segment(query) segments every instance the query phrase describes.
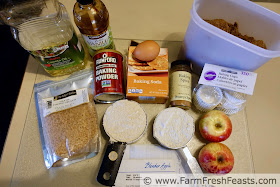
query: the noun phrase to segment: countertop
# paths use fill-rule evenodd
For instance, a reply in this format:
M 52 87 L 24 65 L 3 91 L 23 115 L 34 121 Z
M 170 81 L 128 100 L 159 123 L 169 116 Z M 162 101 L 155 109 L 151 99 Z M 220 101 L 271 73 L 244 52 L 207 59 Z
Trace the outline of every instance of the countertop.
M 99 168 L 104 149 L 104 145 L 108 138 L 103 131 L 102 138 L 102 150 L 96 157 L 62 168 L 47 170 L 44 165 L 38 129 L 38 124 L 35 107 L 33 88 L 34 84 L 46 80 L 57 80 L 62 78 L 53 78 L 48 76 L 37 62 L 31 56 L 28 63 L 5 145 L 0 166 L 0 186 L 33 186 L 52 185 L 59 186 L 69 184 L 80 184 L 96 186 L 97 184 L 95 178 Z M 257 70 L 258 76 L 255 88 L 254 95 L 250 97 L 246 109 L 230 117 L 236 127 L 230 139 L 224 143 L 231 148 L 237 159 L 237 164 L 232 172 L 236 173 L 280 173 L 280 152 L 277 148 L 277 143 L 280 139 L 278 132 L 280 129 L 278 119 L 278 115 L 280 103 L 280 80 L 277 76 L 280 66 L 278 62 L 280 58 L 276 58 L 271 60 Z M 150 1 L 146 0 L 140 1 L 123 0 L 117 1 L 103 0 L 110 13 L 111 26 L 118 50 L 125 54 L 131 38 L 138 41 L 150 39 L 157 40 L 161 46 L 168 46 L 170 57 L 169 61 L 171 62 L 177 58 L 188 23 L 190 19 L 190 9 L 193 1 L 184 1 L 182 0 L 174 2 L 158 0 Z M 155 105 L 145 104 L 144 109 L 149 112 L 148 118 L 150 128 L 154 117 L 159 111 L 165 108 L 165 105 Z M 198 150 L 204 143 L 196 135 L 190 143 L 191 152 L 196 155 Z M 280 13 L 280 4 L 272 3 L 257 3 L 275 12 Z M 60 0 L 66 7 L 72 20 L 72 10 L 75 0 Z M 151 133 L 147 133 L 137 144 L 156 143 L 151 137 Z M 109 105 L 99 105 L 97 107 L 99 116 L 102 116 Z M 193 116 L 198 117 L 194 112 L 190 112 Z M 74 182 L 70 180 L 79 179 Z

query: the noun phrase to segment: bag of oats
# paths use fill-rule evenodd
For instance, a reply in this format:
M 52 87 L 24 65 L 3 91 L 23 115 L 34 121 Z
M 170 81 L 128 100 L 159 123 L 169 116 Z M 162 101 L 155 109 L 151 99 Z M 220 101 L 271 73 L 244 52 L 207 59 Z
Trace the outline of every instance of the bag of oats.
M 46 167 L 49 169 L 51 167 L 64 166 L 92 157 L 98 153 L 100 148 L 100 131 L 97 119 L 97 114 L 93 98 L 94 83 L 93 82 L 93 75 L 91 71 L 86 71 L 72 76 L 64 80 L 55 82 L 53 81 L 46 81 L 36 84 L 35 85 L 35 97 L 40 134 L 44 157 Z

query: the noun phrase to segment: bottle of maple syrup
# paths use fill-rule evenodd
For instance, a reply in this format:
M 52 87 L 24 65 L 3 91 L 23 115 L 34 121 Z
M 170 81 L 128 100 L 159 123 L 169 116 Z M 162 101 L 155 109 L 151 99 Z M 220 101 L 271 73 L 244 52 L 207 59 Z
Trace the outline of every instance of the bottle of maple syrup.
M 82 35 L 89 49 L 89 53 L 93 56 L 95 51 L 103 49 L 116 49 L 113 41 L 111 29 L 109 25 L 109 14 L 107 9 L 101 0 L 77 0 L 76 4 L 75 2 L 73 13 L 74 13 L 74 20 Z

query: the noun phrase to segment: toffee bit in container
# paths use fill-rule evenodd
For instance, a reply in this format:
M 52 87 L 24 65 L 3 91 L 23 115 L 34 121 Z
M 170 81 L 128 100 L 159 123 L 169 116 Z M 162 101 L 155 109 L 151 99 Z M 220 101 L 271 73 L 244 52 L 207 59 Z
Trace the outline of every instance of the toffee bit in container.
M 279 57 L 280 55 L 280 39 L 279 35 L 280 29 L 280 15 L 257 4 L 251 1 L 237 0 L 194 0 L 190 14 L 191 16 L 185 36 L 184 41 L 184 45 L 185 57 L 192 62 L 192 71 L 199 75 L 201 72 L 205 63 L 213 64 L 247 71 L 254 71 L 263 65 L 272 58 Z M 229 22 L 233 21 L 237 22 L 241 33 L 245 34 L 249 34 L 253 37 L 263 40 L 266 44 L 267 50 L 243 40 L 244 36 L 243 34 L 242 39 L 228 33 L 204 21 L 203 19 L 215 19 L 217 18 L 223 19 Z
M 61 166 L 64 166 L 92 157 L 98 153 L 100 148 L 100 133 L 95 106 L 93 99 L 93 76 L 91 71 L 86 71 L 72 76 L 65 80 L 56 82 L 50 81 L 45 81 L 35 85 L 35 99 L 41 140 L 46 168 Z
M 189 66 L 190 64 L 188 61 L 178 60 L 171 63 L 170 82 L 170 105 L 173 107 L 178 107 L 184 109 L 190 109 L 191 107 L 191 102 L 192 98 L 191 94 L 192 90 L 192 79 L 191 70 Z

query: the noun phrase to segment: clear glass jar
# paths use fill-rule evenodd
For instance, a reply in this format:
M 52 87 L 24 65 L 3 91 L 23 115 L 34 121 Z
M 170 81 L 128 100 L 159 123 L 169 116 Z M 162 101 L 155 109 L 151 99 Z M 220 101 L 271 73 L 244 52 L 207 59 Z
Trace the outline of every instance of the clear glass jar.
M 109 23 L 109 13 L 104 3 L 100 0 L 77 0 L 74 6 L 73 15 L 74 13 L 74 19 L 75 23 L 79 29 L 87 45 L 90 54 L 93 56 L 96 51 L 104 49 L 115 49 L 115 46 L 113 40 L 111 29 Z

